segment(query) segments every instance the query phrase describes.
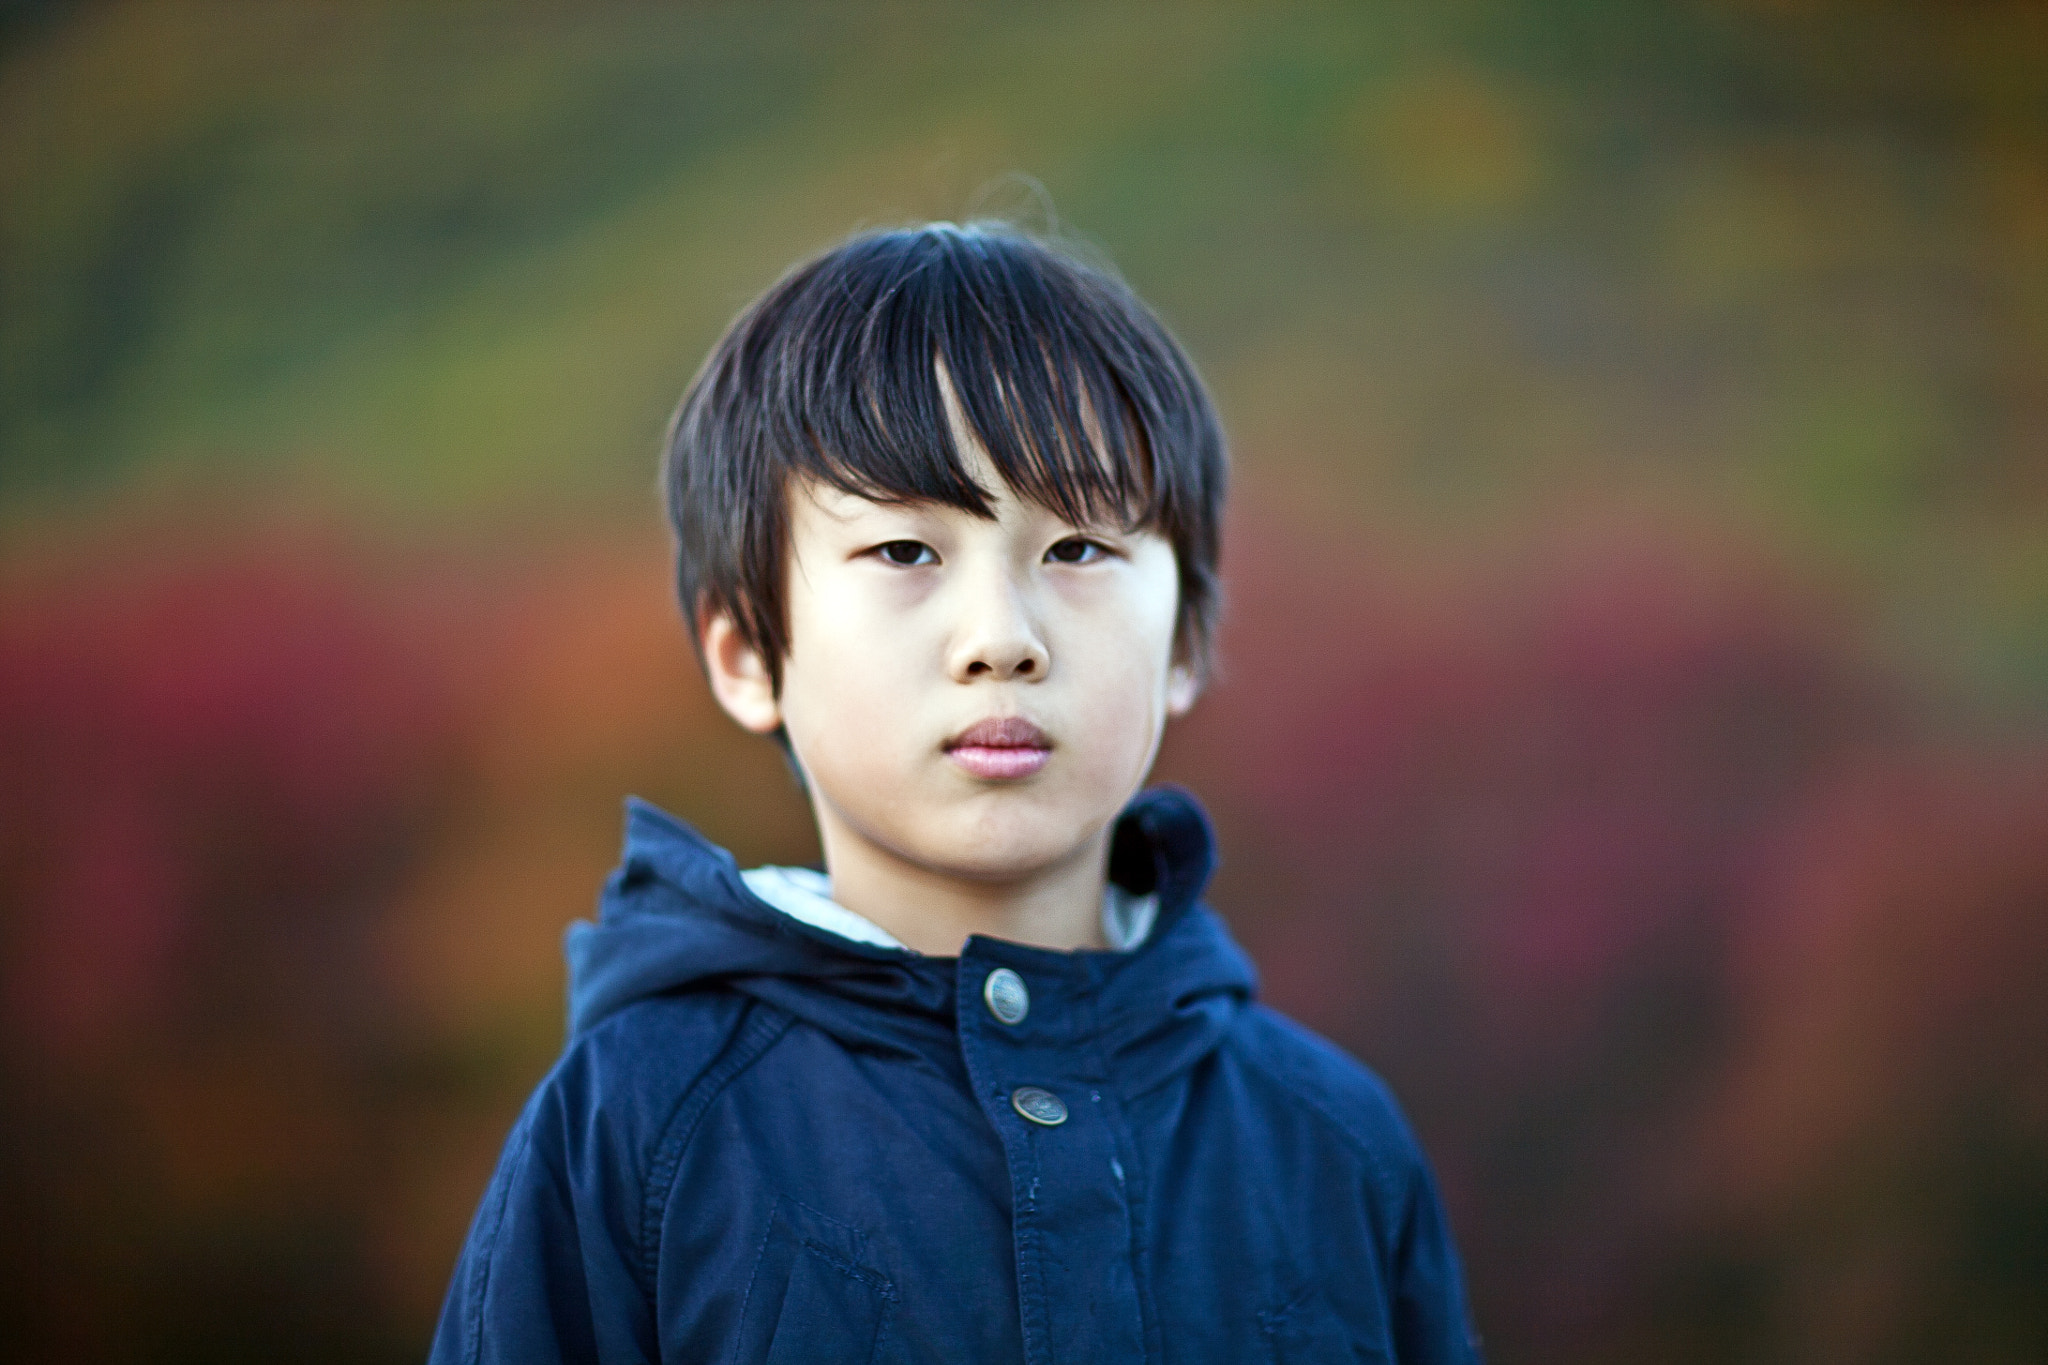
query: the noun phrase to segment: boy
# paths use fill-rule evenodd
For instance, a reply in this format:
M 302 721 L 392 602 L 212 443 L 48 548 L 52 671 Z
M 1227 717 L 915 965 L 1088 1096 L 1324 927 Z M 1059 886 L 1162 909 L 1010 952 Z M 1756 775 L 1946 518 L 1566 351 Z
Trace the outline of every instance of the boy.
M 623 863 L 607 885 L 598 922 L 571 928 L 571 1043 L 514 1128 L 450 1288 L 435 1361 L 918 1362 L 1475 1361 L 1458 1266 L 1427 1166 L 1380 1082 L 1331 1046 L 1255 1004 L 1251 969 L 1199 896 L 1213 863 L 1209 826 L 1191 796 L 1166 788 L 1138 794 L 1166 720 L 1192 704 L 1209 657 L 1225 452 L 1210 402 L 1180 347 L 1123 284 L 1004 227 L 935 225 L 859 237 L 794 271 L 738 317 L 686 394 L 668 443 L 667 476 L 681 599 L 717 700 L 740 725 L 784 743 L 813 804 L 827 869 L 736 869 L 728 855 L 653 807 L 631 803 Z

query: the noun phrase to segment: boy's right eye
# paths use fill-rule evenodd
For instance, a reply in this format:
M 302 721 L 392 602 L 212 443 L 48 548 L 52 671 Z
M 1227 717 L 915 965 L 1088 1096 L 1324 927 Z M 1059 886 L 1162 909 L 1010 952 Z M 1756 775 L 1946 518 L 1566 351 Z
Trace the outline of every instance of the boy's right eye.
M 936 552 L 929 546 L 916 540 L 894 540 L 878 546 L 876 551 L 885 561 L 898 566 L 908 567 L 938 562 Z

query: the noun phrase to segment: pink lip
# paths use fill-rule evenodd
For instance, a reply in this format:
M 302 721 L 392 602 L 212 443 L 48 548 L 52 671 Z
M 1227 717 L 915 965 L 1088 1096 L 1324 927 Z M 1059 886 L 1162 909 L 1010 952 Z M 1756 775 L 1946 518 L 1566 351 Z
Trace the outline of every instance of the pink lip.
M 973 776 L 987 780 L 1012 780 L 1038 772 L 1049 760 L 1053 743 L 1043 730 L 1021 716 L 979 721 L 947 742 L 945 750 L 951 759 Z

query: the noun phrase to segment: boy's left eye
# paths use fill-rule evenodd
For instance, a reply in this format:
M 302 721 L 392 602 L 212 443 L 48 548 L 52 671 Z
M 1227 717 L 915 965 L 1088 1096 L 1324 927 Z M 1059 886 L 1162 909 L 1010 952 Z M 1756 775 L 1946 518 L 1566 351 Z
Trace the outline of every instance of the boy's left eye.
M 1047 551 L 1045 556 L 1048 562 L 1067 564 L 1076 564 L 1092 562 L 1109 554 L 1108 548 L 1096 541 L 1081 537 L 1069 537 L 1054 543 Z
M 930 546 L 920 541 L 905 539 L 887 542 L 877 547 L 875 552 L 888 563 L 903 567 L 910 567 L 937 562 L 937 556 Z

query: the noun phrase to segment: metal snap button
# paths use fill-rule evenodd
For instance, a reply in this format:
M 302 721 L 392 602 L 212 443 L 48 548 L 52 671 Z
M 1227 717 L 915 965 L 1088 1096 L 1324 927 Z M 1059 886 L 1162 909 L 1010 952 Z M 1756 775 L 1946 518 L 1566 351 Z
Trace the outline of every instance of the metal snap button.
M 1035 1086 L 1022 1086 L 1012 1091 L 1011 1100 L 1016 1111 L 1027 1120 L 1048 1127 L 1059 1125 L 1068 1119 L 1068 1108 L 1054 1092 Z
M 1023 980 L 1016 972 L 1006 967 L 998 967 L 990 972 L 985 980 L 983 993 L 985 1002 L 993 1016 L 1006 1025 L 1017 1025 L 1027 1016 L 1030 1004 L 1029 993 Z

